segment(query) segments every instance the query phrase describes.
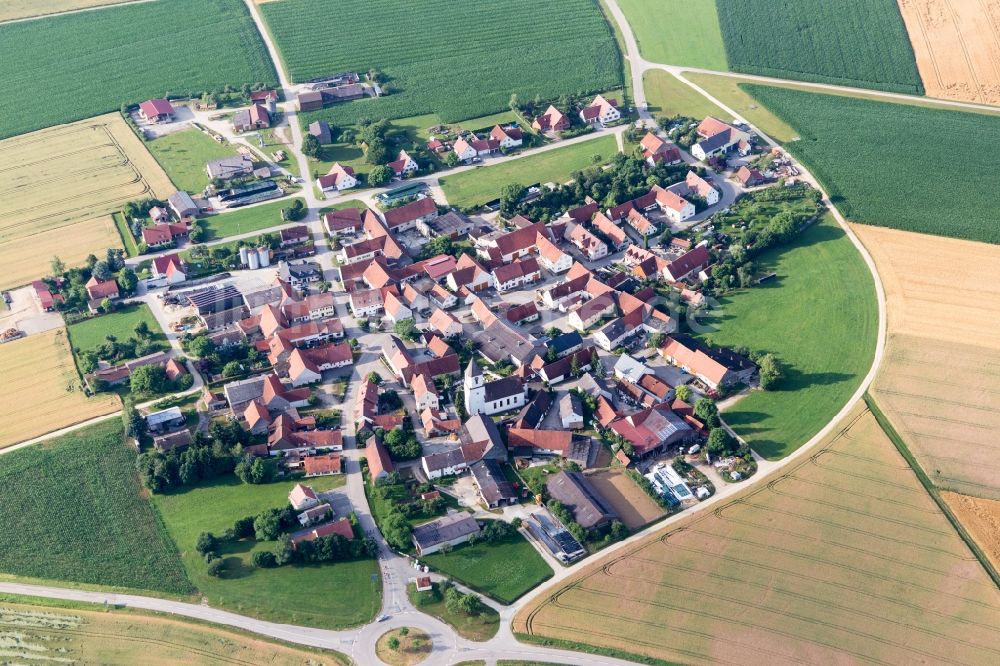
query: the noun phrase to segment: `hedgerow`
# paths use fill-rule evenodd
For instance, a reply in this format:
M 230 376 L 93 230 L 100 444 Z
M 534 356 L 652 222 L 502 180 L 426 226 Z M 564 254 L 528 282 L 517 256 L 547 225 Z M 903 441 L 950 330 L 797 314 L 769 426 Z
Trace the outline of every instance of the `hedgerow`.
M 342 0 L 334 6 L 324 0 L 285 0 L 260 6 L 292 79 L 298 82 L 347 70 L 362 74 L 376 68 L 386 76 L 390 93 L 383 98 L 360 100 L 306 115 L 308 122 L 322 117 L 337 125 L 352 124 L 361 118 L 396 118 L 435 113 L 445 122 L 462 120 L 506 109 L 513 92 L 523 99 L 608 90 L 622 86 L 622 65 L 617 46 L 596 0 L 564 0 L 556 6 L 542 6 L 531 0 L 494 0 L 490 2 L 457 2 L 453 0 Z
M 246 7 L 241 0 L 172 0 L 121 6 L 0 26 L 0 85 L 7 93 L 0 98 L 0 138 L 117 110 L 123 103 L 131 104 L 167 94 L 184 95 L 250 83 L 274 83 L 277 75 Z

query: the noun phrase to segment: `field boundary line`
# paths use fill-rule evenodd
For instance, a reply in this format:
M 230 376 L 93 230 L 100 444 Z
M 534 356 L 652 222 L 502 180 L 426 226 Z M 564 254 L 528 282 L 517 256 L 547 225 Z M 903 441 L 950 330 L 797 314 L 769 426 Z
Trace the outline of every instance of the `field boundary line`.
M 892 424 L 878 406 L 874 398 L 870 393 L 866 392 L 864 398 L 865 402 L 883 431 L 903 457 L 908 463 L 922 485 L 934 501 L 993 581 L 1000 590 L 1000 573 L 995 569 L 982 550 L 941 497 L 938 489 L 933 484 Z

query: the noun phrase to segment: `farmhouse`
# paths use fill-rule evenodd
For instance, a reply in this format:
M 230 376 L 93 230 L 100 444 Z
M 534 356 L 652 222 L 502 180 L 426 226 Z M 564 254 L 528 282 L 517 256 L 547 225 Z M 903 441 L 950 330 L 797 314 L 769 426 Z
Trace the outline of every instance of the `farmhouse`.
M 594 261 L 608 255 L 608 246 L 602 241 L 591 233 L 581 224 L 569 222 L 564 233 L 564 238 L 575 245 L 581 253 L 585 255 L 589 261 Z
M 316 138 L 320 144 L 328 144 L 332 142 L 332 133 L 329 125 L 326 121 L 320 120 L 309 124 L 308 129 L 308 133 Z
M 672 281 L 677 282 L 683 280 L 690 275 L 706 268 L 711 262 L 711 257 L 706 246 L 700 245 L 692 250 L 682 255 L 678 258 L 666 264 L 664 268 L 664 277 Z
M 735 177 L 740 184 L 745 187 L 754 187 L 762 184 L 766 182 L 766 179 L 760 171 L 755 168 L 749 168 L 744 165 L 736 172 Z
M 186 279 L 185 266 L 178 253 L 155 257 L 150 268 L 152 280 L 164 280 L 169 284 L 174 284 L 182 282 Z
M 175 111 L 170 102 L 166 99 L 156 99 L 148 100 L 140 104 L 138 114 L 141 119 L 149 123 L 168 122 L 174 119 Z
M 739 147 L 741 151 L 749 150 L 750 135 L 746 132 L 708 115 L 698 126 L 696 134 L 703 139 L 692 146 L 690 152 L 697 160 L 704 160 L 711 156 L 727 153 Z
M 362 210 L 355 208 L 344 208 L 346 209 L 336 210 L 325 213 L 323 217 L 324 225 L 328 233 L 332 235 L 347 233 L 353 234 L 359 232 L 362 227 Z
M 397 159 L 387 164 L 395 176 L 401 178 L 415 172 L 419 169 L 419 165 L 405 150 L 401 150 L 397 156 Z
M 493 459 L 482 459 L 470 465 L 473 478 L 478 488 L 480 497 L 489 508 L 496 508 L 503 505 L 509 505 L 517 503 L 517 493 L 506 477 L 499 462 Z
M 418 222 L 426 222 L 439 216 L 437 206 L 432 198 L 427 197 L 416 200 L 400 207 L 391 209 L 384 213 L 383 219 L 389 231 L 394 233 L 406 231 L 415 228 Z
M 643 151 L 643 156 L 651 167 L 661 163 L 670 165 L 681 162 L 681 152 L 674 146 L 672 146 L 652 132 L 648 132 L 644 137 L 640 144 Z
M 357 185 L 357 180 L 353 168 L 347 166 L 343 166 L 339 163 L 334 163 L 326 175 L 319 176 L 316 180 L 316 185 L 324 192 L 337 192 L 352 188 Z
M 551 498 L 560 502 L 572 512 L 577 523 L 585 529 L 599 529 L 620 518 L 618 513 L 600 494 L 582 473 L 573 471 L 562 471 L 546 481 L 546 489 Z
M 480 532 L 479 523 L 470 515 L 463 512 L 455 512 L 413 528 L 411 537 L 419 557 L 440 551 L 445 545 L 454 546 L 467 542 L 474 535 Z
M 338 474 L 342 472 L 341 457 L 339 453 L 333 453 L 307 456 L 303 458 L 303 468 L 306 477 L 324 476 Z
M 373 485 L 384 479 L 395 471 L 390 457 L 380 438 L 377 434 L 373 434 L 368 440 L 366 446 L 366 458 L 368 463 L 370 479 Z
M 706 348 L 689 336 L 677 335 L 667 338 L 659 353 L 670 363 L 684 369 L 694 375 L 711 388 L 742 383 L 748 383 L 757 369 L 756 365 L 749 359 L 727 348 Z
M 95 303 L 99 306 L 102 300 L 106 298 L 113 300 L 119 298 L 119 290 L 117 282 L 113 279 L 101 281 L 92 275 L 85 285 L 92 310 Z
M 584 123 L 591 124 L 599 124 L 606 125 L 615 122 L 621 119 L 621 113 L 618 108 L 618 102 L 614 99 L 608 100 L 598 94 L 591 103 L 580 111 L 580 118 Z
M 332 509 L 328 503 L 323 503 L 319 505 L 305 510 L 297 515 L 298 522 L 304 527 L 323 521 L 332 513 Z
M 610 428 L 617 434 L 632 445 L 635 457 L 641 458 L 654 453 L 661 453 L 671 446 L 688 440 L 694 434 L 691 426 L 670 409 L 670 404 L 660 404 L 619 419 L 610 424 Z
M 234 130 L 238 133 L 269 128 L 271 124 L 271 116 L 267 108 L 259 104 L 253 104 L 247 109 L 240 110 L 235 113 L 233 117 L 233 124 Z
M 192 198 L 186 191 L 178 191 L 168 197 L 168 204 L 178 219 L 183 220 L 196 216 L 201 211 Z
M 555 107 L 550 105 L 543 114 L 535 118 L 532 124 L 533 129 L 540 132 L 556 132 L 568 129 L 570 126 L 570 121 L 564 114 Z
M 160 433 L 166 430 L 184 425 L 185 418 L 179 407 L 175 406 L 167 409 L 151 413 L 144 418 L 150 431 L 154 433 Z

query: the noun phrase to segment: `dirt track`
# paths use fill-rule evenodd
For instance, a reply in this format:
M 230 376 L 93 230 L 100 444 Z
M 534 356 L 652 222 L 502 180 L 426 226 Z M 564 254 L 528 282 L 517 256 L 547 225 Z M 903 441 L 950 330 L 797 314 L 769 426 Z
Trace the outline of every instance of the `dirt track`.
M 949 99 L 994 104 L 1000 104 L 1000 0 L 897 0 L 913 47 L 918 68 L 928 96 Z

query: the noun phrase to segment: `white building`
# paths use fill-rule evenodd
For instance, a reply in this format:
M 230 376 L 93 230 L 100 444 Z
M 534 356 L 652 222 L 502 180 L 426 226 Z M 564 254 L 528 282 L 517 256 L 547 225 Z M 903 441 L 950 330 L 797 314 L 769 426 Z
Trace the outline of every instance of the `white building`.
M 480 414 L 491 415 L 522 408 L 526 401 L 526 388 L 520 378 L 512 376 L 484 383 L 483 373 L 474 359 L 466 367 L 463 389 L 465 401 L 465 408 L 469 415 Z

